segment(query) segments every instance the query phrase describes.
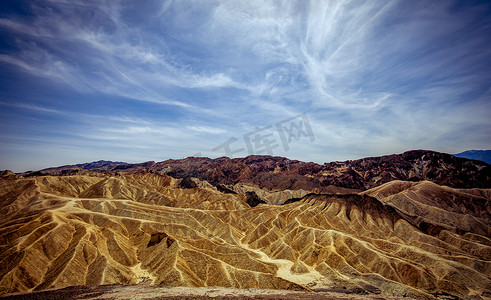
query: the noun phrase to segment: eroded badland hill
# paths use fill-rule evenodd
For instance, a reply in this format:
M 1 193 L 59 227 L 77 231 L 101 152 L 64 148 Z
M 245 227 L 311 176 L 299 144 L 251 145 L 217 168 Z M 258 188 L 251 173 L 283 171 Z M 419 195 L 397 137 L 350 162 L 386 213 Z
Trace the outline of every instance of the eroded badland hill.
M 0 182 L 0 293 L 29 292 L 61 287 L 144 283 L 162 287 L 214 287 L 278 289 L 297 291 L 331 291 L 380 296 L 405 296 L 424 299 L 461 297 L 477 299 L 491 297 L 491 170 L 488 164 L 430 151 L 413 151 L 398 155 L 319 165 L 266 156 L 256 156 L 239 159 L 221 159 L 193 158 L 135 165 L 105 162 L 48 169 L 40 172 L 20 175 L 4 172 Z

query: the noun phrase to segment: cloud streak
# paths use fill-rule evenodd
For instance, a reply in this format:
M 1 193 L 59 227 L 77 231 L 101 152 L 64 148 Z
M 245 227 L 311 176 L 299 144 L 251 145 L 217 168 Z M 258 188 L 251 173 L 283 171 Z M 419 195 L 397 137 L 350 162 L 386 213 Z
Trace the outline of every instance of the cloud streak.
M 4 137 L 2 157 L 10 157 L 0 167 L 19 170 L 27 166 L 16 166 L 14 149 L 21 147 L 22 142 L 41 138 L 60 144 L 68 143 L 83 145 L 72 149 L 95 149 L 87 159 L 95 159 L 116 153 L 119 146 L 133 140 L 138 151 L 123 147 L 117 160 L 142 160 L 184 156 L 198 152 L 214 156 L 212 149 L 233 137 L 240 137 L 254 130 L 305 112 L 309 117 L 316 137 L 315 142 L 292 145 L 288 152 L 278 150 L 276 154 L 304 160 L 326 161 L 385 154 L 419 148 L 456 153 L 469 148 L 491 148 L 491 137 L 489 120 L 491 76 L 491 5 L 474 1 L 464 3 L 457 1 L 263 1 L 218 1 L 150 1 L 137 5 L 124 1 L 91 1 L 76 3 L 68 1 L 22 1 L 0 4 L 0 33 L 4 42 L 0 43 L 0 105 L 5 108 L 0 123 Z M 56 148 L 47 144 L 42 149 Z

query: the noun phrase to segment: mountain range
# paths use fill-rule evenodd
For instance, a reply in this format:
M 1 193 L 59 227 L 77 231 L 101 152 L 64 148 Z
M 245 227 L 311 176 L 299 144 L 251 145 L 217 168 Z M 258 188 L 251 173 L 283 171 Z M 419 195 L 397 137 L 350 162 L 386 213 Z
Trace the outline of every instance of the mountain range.
M 469 150 L 456 154 L 454 154 L 454 156 L 471 159 L 483 161 L 489 164 L 491 164 L 491 150 Z
M 161 287 L 208 287 L 280 289 L 319 294 L 327 292 L 384 297 L 408 297 L 420 299 L 483 299 L 491 297 L 491 169 L 488 163 L 425 150 L 415 150 L 400 154 L 321 164 L 291 160 L 283 157 L 259 156 L 232 159 L 224 157 L 215 159 L 198 157 L 137 164 L 105 161 L 65 166 L 18 174 L 2 171 L 0 181 L 0 293 L 49 291 L 72 286 L 98 286 L 110 284 L 148 284 Z

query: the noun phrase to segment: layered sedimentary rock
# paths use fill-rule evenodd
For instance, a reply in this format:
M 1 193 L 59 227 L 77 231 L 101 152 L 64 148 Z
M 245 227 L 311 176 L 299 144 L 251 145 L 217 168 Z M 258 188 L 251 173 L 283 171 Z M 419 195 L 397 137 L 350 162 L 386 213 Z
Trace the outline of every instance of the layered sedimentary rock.
M 384 203 L 397 209 L 415 224 L 431 224 L 437 226 L 441 229 L 445 229 L 463 234 L 468 233 L 473 233 L 485 236 L 490 236 L 491 210 L 491 189 L 455 189 L 433 183 L 428 181 L 416 182 L 392 181 L 381 186 L 364 192 L 361 194 L 372 195 Z
M 288 196 L 278 196 L 274 190 L 252 184 L 224 183 L 219 186 L 193 177 L 175 178 L 153 172 L 139 171 L 125 174 L 14 177 L 7 176 L 0 180 L 0 293 L 41 290 L 53 287 L 145 282 L 160 286 L 216 286 L 246 288 L 266 288 L 300 290 L 329 290 L 429 298 L 442 295 L 460 297 L 491 297 L 490 189 L 456 189 L 427 182 L 394 181 L 362 193 L 326 193 L 321 190 L 309 189 L 284 191 Z

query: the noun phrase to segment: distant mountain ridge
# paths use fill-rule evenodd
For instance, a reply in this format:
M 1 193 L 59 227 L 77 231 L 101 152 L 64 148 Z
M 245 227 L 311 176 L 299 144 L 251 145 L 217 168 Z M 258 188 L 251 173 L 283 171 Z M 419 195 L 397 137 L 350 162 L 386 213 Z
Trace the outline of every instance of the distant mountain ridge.
M 458 157 L 471 159 L 483 161 L 489 164 L 491 164 L 491 150 L 469 150 L 456 154 L 453 155 L 457 157 Z
M 456 188 L 491 188 L 491 166 L 486 163 L 428 150 L 412 150 L 400 154 L 396 154 L 321 164 L 291 160 L 287 158 L 262 155 L 255 155 L 242 158 L 234 158 L 222 157 L 215 159 L 203 157 L 191 157 L 176 160 L 172 159 L 156 163 L 152 161 L 136 164 L 118 162 L 102 161 L 47 169 L 36 172 L 24 173 L 23 176 L 48 175 L 71 175 L 92 172 L 100 173 L 111 172 L 132 172 L 144 169 L 178 178 L 192 177 L 207 181 L 214 185 L 230 185 L 242 183 L 272 190 L 282 190 L 286 189 L 295 190 L 316 190 L 324 193 L 331 186 L 352 189 L 360 191 L 375 187 L 394 180 L 400 180 L 419 181 L 426 180 Z
M 96 161 L 87 163 L 83 163 L 72 165 L 66 165 L 58 167 L 54 167 L 58 169 L 63 168 L 69 169 L 75 167 L 82 169 L 89 170 L 99 169 L 103 168 L 110 169 L 116 166 L 122 165 L 126 165 L 129 163 L 124 162 L 114 161 L 98 160 L 100 161 Z M 41 170 L 41 171 L 54 169 L 52 167 L 50 168 L 46 168 Z
M 118 161 L 99 160 L 99 161 L 90 162 L 71 165 L 65 165 L 58 167 L 53 167 L 47 168 L 37 171 L 30 171 L 19 174 L 24 175 L 30 176 L 47 175 L 68 175 L 76 173 L 80 173 L 80 171 L 84 170 L 92 172 L 104 173 L 105 172 L 114 172 L 120 170 L 138 170 L 146 168 L 151 165 L 156 164 L 152 160 L 151 162 L 137 163 L 130 163 Z

